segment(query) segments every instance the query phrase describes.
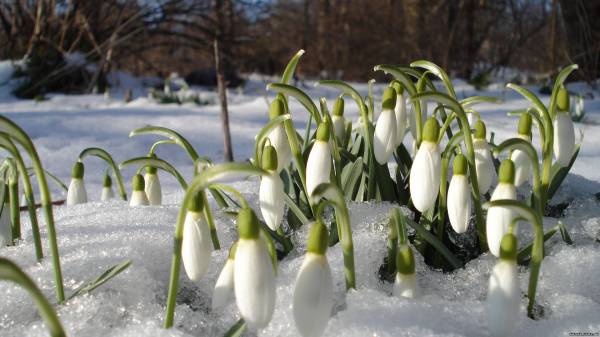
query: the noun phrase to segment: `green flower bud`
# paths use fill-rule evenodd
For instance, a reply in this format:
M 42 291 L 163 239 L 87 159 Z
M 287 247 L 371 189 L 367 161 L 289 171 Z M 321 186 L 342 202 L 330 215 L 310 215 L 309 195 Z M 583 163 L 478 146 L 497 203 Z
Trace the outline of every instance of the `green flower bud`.
M 145 182 L 143 176 L 139 174 L 136 174 L 132 179 L 132 187 L 134 191 L 144 191 L 145 187 Z
M 105 174 L 103 182 L 103 187 L 111 187 L 112 185 L 112 180 L 109 174 Z
M 480 119 L 475 123 L 474 130 L 475 130 L 474 134 L 474 138 L 477 139 L 485 139 L 486 137 L 486 127 L 484 123 Z
M 285 108 L 283 100 L 278 97 L 276 97 L 271 103 L 269 111 L 269 119 L 273 119 L 284 114 L 285 114 Z
M 568 92 L 564 86 L 563 87 L 562 85 L 557 94 L 557 104 L 558 110 L 563 111 L 570 111 L 570 97 Z
M 334 105 L 333 114 L 335 116 L 343 116 L 344 112 L 344 100 L 341 96 L 339 97 L 338 97 Z
M 519 123 L 518 126 L 518 132 L 520 135 L 531 136 L 532 128 L 532 116 L 528 113 L 522 113 L 520 117 Z
M 385 110 L 392 110 L 395 108 L 396 102 L 396 92 L 393 88 L 389 87 L 385 89 L 382 100 L 382 109 Z
M 198 213 L 202 212 L 202 211 L 204 207 L 204 201 L 201 194 L 199 193 L 198 193 L 192 197 L 188 203 L 187 208 L 188 211 Z
M 404 91 L 404 87 L 402 86 L 400 82 L 395 80 L 394 82 L 393 80 L 391 86 L 395 89 L 397 96 L 398 96 L 402 95 Z
M 255 213 L 250 207 L 239 209 L 237 220 L 238 230 L 240 238 L 245 239 L 257 240 L 259 238 L 260 230 L 259 223 Z
M 323 255 L 325 254 L 328 247 L 328 232 L 326 227 L 320 220 L 316 220 L 310 229 L 308 240 L 307 248 L 308 252 Z
M 146 172 L 149 174 L 157 174 L 157 168 L 152 166 L 147 166 L 146 168 Z
M 263 169 L 271 171 L 276 170 L 278 165 L 278 160 L 277 153 L 275 147 L 274 147 L 270 145 L 265 146 L 265 147 L 263 151 L 262 160 L 262 165 Z
M 507 260 L 516 260 L 517 254 L 517 239 L 515 235 L 511 233 L 506 233 L 501 241 L 500 250 L 500 258 Z
M 453 162 L 453 174 L 456 175 L 466 175 L 467 169 L 467 161 L 464 155 L 460 154 L 457 154 Z
M 406 244 L 399 246 L 396 258 L 396 264 L 397 272 L 406 275 L 415 274 L 415 263 L 413 253 L 411 248 Z
M 505 159 L 501 164 L 499 170 L 499 182 L 504 183 L 514 184 L 515 173 L 515 169 L 514 162 L 509 159 Z
M 439 137 L 440 127 L 438 122 L 434 117 L 430 117 L 426 122 L 423 129 L 423 141 L 434 142 L 432 143 L 437 143 Z
M 82 179 L 84 175 L 84 167 L 83 163 L 78 161 L 78 162 L 75 163 L 72 169 L 72 178 L 78 179 Z
M 316 136 L 316 140 L 321 141 L 328 142 L 330 137 L 330 125 L 327 121 L 320 123 L 317 129 Z

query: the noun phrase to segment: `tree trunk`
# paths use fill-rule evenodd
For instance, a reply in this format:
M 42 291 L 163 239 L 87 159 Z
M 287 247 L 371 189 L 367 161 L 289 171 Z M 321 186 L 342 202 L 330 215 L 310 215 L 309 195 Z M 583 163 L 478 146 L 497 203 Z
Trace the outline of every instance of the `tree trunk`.
M 229 120 L 227 102 L 227 98 L 225 78 L 225 71 L 223 65 L 221 51 L 222 31 L 223 23 L 222 0 L 215 0 L 215 12 L 217 20 L 217 27 L 214 42 L 214 53 L 215 67 L 217 83 L 217 87 L 220 104 L 224 146 L 224 160 L 229 162 L 233 160 L 233 152 L 231 142 L 231 138 L 229 126 Z

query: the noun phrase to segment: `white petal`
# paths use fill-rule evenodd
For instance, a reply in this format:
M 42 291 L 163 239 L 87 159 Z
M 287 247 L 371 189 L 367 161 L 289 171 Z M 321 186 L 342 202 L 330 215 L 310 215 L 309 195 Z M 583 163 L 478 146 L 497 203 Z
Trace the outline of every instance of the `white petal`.
M 335 135 L 340 143 L 343 142 L 345 135 L 345 130 L 346 126 L 345 119 L 343 116 L 338 116 L 334 115 L 332 118 L 334 129 L 334 131 Z
M 322 255 L 311 253 L 307 253 L 296 279 L 293 297 L 293 314 L 297 329 L 303 337 L 318 337 L 322 335 L 326 327 L 331 314 L 331 310 L 333 306 L 333 283 L 330 268 L 327 259 Z
M 283 182 L 279 176 L 275 171 L 271 171 L 269 174 L 262 177 L 259 192 L 260 210 L 266 224 L 274 231 L 279 227 L 283 218 L 285 205 L 284 200 Z
M 162 198 L 161 185 L 157 174 L 150 174 L 146 173 L 144 176 L 145 184 L 145 192 L 147 196 L 150 205 L 162 205 Z
M 224 308 L 229 301 L 233 292 L 234 288 L 234 260 L 228 258 L 218 278 L 213 292 L 212 305 L 212 310 L 218 310 Z
M 454 175 L 451 180 L 448 191 L 447 200 L 447 205 L 449 220 L 454 231 L 458 233 L 463 233 L 467 230 L 471 213 L 471 205 L 470 188 L 467 176 L 463 175 Z
M 527 154 L 520 150 L 514 150 L 511 155 L 511 159 L 514 163 L 515 169 L 515 186 L 518 187 L 522 185 L 529 180 L 532 173 L 532 169 L 531 162 Z
M 474 126 L 474 125 L 477 121 L 477 117 L 474 113 L 470 112 L 467 112 L 466 114 L 468 122 L 470 126 Z
M 257 330 L 266 327 L 272 318 L 275 302 L 275 277 L 270 255 L 263 240 L 258 240 L 239 239 L 234 262 L 234 290 L 238 309 L 251 330 Z
M 113 198 L 114 198 L 114 193 L 111 187 L 103 187 L 101 194 L 101 201 L 107 201 Z
M 5 202 L 4 208 L 0 217 L 0 247 L 6 246 L 12 242 L 12 227 L 9 213 L 9 206 Z
M 487 241 L 490 252 L 499 258 L 500 244 L 501 240 L 508 231 L 508 229 L 512 221 L 515 216 L 514 212 L 506 208 L 496 206 L 489 209 L 487 213 L 486 225 Z M 516 189 L 514 185 L 506 183 L 499 183 L 492 195 L 491 200 L 509 199 L 516 200 Z
M 438 145 L 430 142 L 423 142 L 418 150 L 412 165 L 409 182 L 410 186 L 410 193 L 414 205 L 420 212 L 425 212 L 433 207 L 439 191 L 441 172 L 440 162 L 441 160 Z
M 308 192 L 311 196 L 317 186 L 322 183 L 326 183 L 330 181 L 331 161 L 331 155 L 329 147 L 326 142 L 316 141 L 311 150 L 308 159 L 306 169 L 306 183 Z
M 212 248 L 212 243 L 209 231 L 208 226 L 204 220 L 202 213 L 188 211 L 185 218 L 182 245 L 182 260 L 187 276 L 193 281 L 199 281 L 206 272 L 209 266 Z
M 520 299 L 521 295 L 520 291 L 516 265 L 515 261 L 500 260 L 494 267 L 489 282 L 487 301 L 488 322 L 490 333 L 494 336 L 502 337 L 511 335 L 514 329 L 518 324 L 520 316 Z
M 404 94 L 397 97 L 395 109 L 394 109 L 396 121 L 396 146 L 399 146 L 402 142 L 404 138 L 407 125 L 406 102 L 404 98 Z
M 148 206 L 149 202 L 146 193 L 143 191 L 138 191 L 134 190 L 132 193 L 130 202 L 130 206 Z
M 489 144 L 485 140 L 479 139 L 474 139 L 473 142 L 474 151 L 478 185 L 480 194 L 484 194 L 490 189 L 493 179 L 495 175 L 495 170 L 493 162 L 493 158 L 490 149 Z
M 396 273 L 395 281 L 393 287 L 393 296 L 397 297 L 414 298 L 418 297 L 419 293 L 419 290 L 415 274 L 406 274 Z
M 67 198 L 66 202 L 67 206 L 70 206 L 87 202 L 87 194 L 83 180 L 77 178 L 73 178 L 70 183 L 67 193 Z
M 281 124 L 277 126 L 270 132 L 268 137 L 272 145 L 275 149 L 277 153 L 278 161 L 278 166 L 277 171 L 279 172 L 290 164 L 291 160 L 291 151 L 286 132 L 285 131 L 284 126 Z
M 563 167 L 568 166 L 570 160 L 574 151 L 575 143 L 574 127 L 571 118 L 567 113 L 559 112 L 556 117 L 553 123 L 554 125 L 554 142 L 553 146 L 554 154 L 558 163 Z
M 375 157 L 378 163 L 382 165 L 387 163 L 395 148 L 396 142 L 396 120 L 394 111 L 390 110 L 383 110 L 378 118 L 374 133 L 373 144 Z

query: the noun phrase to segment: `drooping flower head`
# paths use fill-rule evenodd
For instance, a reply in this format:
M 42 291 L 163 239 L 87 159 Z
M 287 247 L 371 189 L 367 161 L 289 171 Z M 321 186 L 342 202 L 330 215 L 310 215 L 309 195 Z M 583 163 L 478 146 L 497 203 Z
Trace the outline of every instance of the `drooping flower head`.
M 486 127 L 483 121 L 480 118 L 475 124 L 474 129 L 475 131 L 473 135 L 473 145 L 475 157 L 476 173 L 479 190 L 479 194 L 484 194 L 490 189 L 495 173 L 493 158 L 489 145 L 486 140 Z
M 455 232 L 460 233 L 466 232 L 471 214 L 471 201 L 469 181 L 467 177 L 467 161 L 464 155 L 458 154 L 455 158 L 453 164 L 453 176 L 449 185 L 447 201 L 448 209 L 448 214 L 450 223 Z
M 346 126 L 346 121 L 344 117 L 344 100 L 342 96 L 337 98 L 337 99 L 334 105 L 332 119 L 334 130 L 335 135 L 339 143 L 342 144 L 345 138 Z
M 144 178 L 141 174 L 136 174 L 132 179 L 132 189 L 133 189 L 131 198 L 130 202 L 130 206 L 145 206 L 150 205 L 145 191 L 145 183 Z
M 556 160 L 562 167 L 567 167 L 575 150 L 575 141 L 574 126 L 570 114 L 569 104 L 570 106 L 568 91 L 563 87 L 558 91 L 557 102 L 557 111 L 553 122 L 554 130 L 554 136 L 553 149 Z
M 531 162 L 527 154 L 520 150 L 517 149 L 511 152 L 511 159 L 515 165 L 515 186 L 518 187 L 522 185 L 527 181 L 528 181 L 532 173 L 532 169 Z M 520 118 L 518 128 L 518 137 L 527 141 L 531 142 L 532 135 L 531 131 L 532 123 L 532 119 L 531 115 L 527 113 L 523 113 Z
M 182 260 L 187 276 L 193 281 L 199 281 L 208 269 L 210 262 L 212 247 L 212 243 L 208 226 L 205 220 L 203 212 L 204 206 L 204 202 L 201 194 L 196 194 L 191 200 L 187 206 L 187 211 L 184 225 L 182 245 Z
M 424 212 L 432 208 L 439 192 L 441 173 L 441 156 L 438 144 L 438 140 L 440 128 L 436 119 L 433 116 L 426 121 L 423 131 L 423 141 L 417 152 L 411 170 L 409 183 L 411 196 L 413 204 L 418 211 Z
M 215 287 L 213 292 L 212 305 L 212 310 L 218 310 L 224 308 L 228 302 L 233 293 L 234 289 L 234 263 L 235 255 L 237 247 L 237 242 L 231 246 L 228 256 L 227 260 L 216 282 Z
M 395 281 L 393 288 L 393 296 L 399 297 L 414 298 L 418 296 L 419 288 L 416 279 L 414 255 L 411 248 L 406 244 L 402 244 L 398 249 L 396 260 L 396 265 L 397 271 Z
M 145 181 L 145 191 L 150 205 L 162 205 L 162 191 L 160 181 L 157 172 L 157 168 L 152 166 L 148 166 L 146 173 L 144 177 Z
M 312 197 L 312 195 L 317 186 L 323 183 L 327 183 L 330 181 L 331 161 L 331 152 L 329 147 L 330 131 L 330 127 L 327 122 L 323 122 L 318 126 L 316 134 L 316 139 L 311 150 L 307 161 L 306 172 L 306 185 L 308 194 Z
M 290 164 L 291 160 L 291 150 L 286 132 L 283 124 L 279 124 L 269 133 L 268 138 L 275 149 L 278 157 L 278 166 L 277 171 L 279 172 Z M 271 120 L 285 114 L 286 113 L 285 108 L 284 99 L 282 95 L 278 94 L 276 98 L 271 103 L 269 111 L 269 116 Z
M 407 118 L 406 103 L 404 95 L 404 89 L 399 81 L 393 81 L 392 86 L 395 90 L 397 95 L 395 108 L 394 109 L 396 121 L 396 147 L 400 145 L 403 142 L 407 126 Z
M 67 201 L 66 199 L 67 206 L 70 206 L 78 204 L 85 203 L 88 201 L 87 194 L 84 183 L 83 179 L 84 175 L 84 167 L 83 163 L 78 161 L 74 165 L 72 169 L 72 177 L 67 193 Z
M 113 198 L 114 198 L 114 193 L 112 187 L 112 180 L 108 172 L 104 175 L 103 186 L 101 194 L 101 201 L 107 201 Z
M 500 256 L 500 244 L 502 239 L 507 232 L 515 216 L 514 212 L 507 208 L 499 206 L 493 206 L 488 209 L 486 224 L 487 241 L 490 252 L 496 256 Z M 516 189 L 514 185 L 515 166 L 511 159 L 506 159 L 501 163 L 499 171 L 499 183 L 491 197 L 491 201 L 505 199 L 516 200 Z
M 284 212 L 285 209 L 283 183 L 277 171 L 277 154 L 275 148 L 270 145 L 266 145 L 263 151 L 262 166 L 269 174 L 262 176 L 259 191 L 259 200 L 261 213 L 266 224 L 273 230 L 277 230 L 279 227 L 283 218 Z
M 389 87 L 384 90 L 382 105 L 382 110 L 377 121 L 375 128 L 373 142 L 373 149 L 377 162 L 382 165 L 386 164 L 396 147 L 397 140 L 396 129 L 397 128 L 396 117 L 394 110 L 396 105 L 396 92 L 394 88 Z

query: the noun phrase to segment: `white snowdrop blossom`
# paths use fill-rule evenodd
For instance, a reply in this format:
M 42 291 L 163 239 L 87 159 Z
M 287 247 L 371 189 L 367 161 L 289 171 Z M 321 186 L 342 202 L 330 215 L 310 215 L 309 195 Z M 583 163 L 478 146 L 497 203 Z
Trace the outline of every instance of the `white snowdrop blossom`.
M 337 139 L 340 144 L 344 141 L 345 137 L 346 127 L 346 121 L 344 117 L 344 100 L 342 97 L 338 97 L 334 106 L 332 117 L 333 128 L 335 135 Z
M 67 206 L 71 206 L 88 202 L 87 193 L 84 183 L 83 179 L 84 173 L 84 165 L 80 162 L 76 162 L 72 170 L 72 178 L 67 191 L 67 195 L 66 202 Z
M 147 172 L 144 176 L 145 184 L 145 189 L 144 189 L 150 205 L 162 205 L 162 191 L 160 181 L 157 173 L 157 169 L 154 167 L 148 167 Z
M 472 207 L 469 181 L 467 175 L 467 162 L 465 157 L 461 154 L 456 156 L 453 166 L 453 176 L 450 182 L 447 197 L 447 210 L 450 223 L 454 231 L 460 234 L 466 232 L 469 222 Z
M 439 126 L 437 121 L 432 117 L 426 123 L 424 129 L 423 141 L 416 154 L 411 168 L 409 184 L 412 201 L 416 209 L 421 212 L 425 212 L 433 207 L 439 191 L 441 174 L 441 156 L 437 140 L 439 133 Z
M 272 230 L 276 231 L 279 227 L 283 218 L 285 208 L 283 183 L 277 171 L 277 154 L 275 148 L 272 146 L 267 145 L 263 152 L 263 167 L 267 172 L 267 174 L 262 176 L 259 191 L 259 200 L 261 213 L 265 222 Z
M 292 155 L 286 131 L 283 124 L 279 124 L 271 130 L 268 136 L 270 143 L 276 150 L 278 159 L 278 163 L 277 172 L 279 172 L 290 164 Z M 272 101 L 269 112 L 270 119 L 273 119 L 285 114 L 285 107 L 282 99 L 278 97 Z
M 497 257 L 500 255 L 500 244 L 503 237 L 508 231 L 509 227 L 515 216 L 514 212 L 507 208 L 498 206 L 494 206 L 489 208 L 487 213 L 486 226 L 487 241 L 490 252 Z M 506 199 L 516 200 L 516 189 L 514 185 L 514 172 L 515 170 L 514 163 L 509 159 L 502 161 L 499 172 L 499 182 L 491 197 L 491 201 Z
M 382 106 L 382 110 L 377 121 L 375 128 L 373 142 L 373 149 L 377 162 L 382 165 L 386 165 L 396 146 L 397 139 L 396 130 L 396 117 L 394 110 L 396 103 L 396 91 L 392 88 L 387 88 L 384 93 Z
M 416 277 L 414 257 L 411 248 L 406 244 L 402 244 L 398 249 L 396 260 L 396 265 L 397 271 L 395 281 L 393 287 L 393 296 L 398 297 L 411 298 L 415 298 L 419 296 L 419 289 Z
M 129 205 L 133 207 L 136 206 L 149 206 L 149 201 L 146 194 L 145 189 L 145 182 L 143 176 L 137 173 L 132 180 L 132 192 L 131 199 Z
M 399 83 L 395 83 L 394 87 L 396 91 L 397 95 L 396 104 L 394 110 L 396 122 L 396 147 L 400 145 L 404 141 L 405 134 L 407 127 L 407 120 L 406 101 L 404 95 L 404 91 Z
M 331 152 L 329 146 L 329 142 L 330 132 L 328 123 L 321 123 L 317 130 L 317 136 L 309 155 L 306 167 L 306 184 L 307 190 L 312 200 L 312 195 L 318 185 L 330 182 L 331 160 Z
M 225 307 L 229 301 L 233 294 L 234 290 L 234 261 L 237 244 L 235 243 L 230 250 L 228 258 L 223 268 L 220 273 L 215 285 L 213 292 L 212 303 L 212 310 L 219 310 Z
M 210 262 L 212 247 L 212 243 L 208 226 L 205 220 L 203 212 L 203 202 L 200 196 L 196 196 L 188 207 L 184 224 L 182 246 L 182 260 L 186 273 L 191 281 L 199 281 L 204 275 L 208 269 Z
M 476 171 L 479 193 L 482 194 L 486 193 L 491 187 L 495 173 L 493 158 L 490 147 L 485 138 L 486 136 L 486 129 L 484 123 L 479 119 L 475 124 L 475 132 L 473 142 L 473 146 L 474 150 Z

